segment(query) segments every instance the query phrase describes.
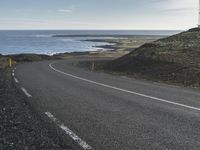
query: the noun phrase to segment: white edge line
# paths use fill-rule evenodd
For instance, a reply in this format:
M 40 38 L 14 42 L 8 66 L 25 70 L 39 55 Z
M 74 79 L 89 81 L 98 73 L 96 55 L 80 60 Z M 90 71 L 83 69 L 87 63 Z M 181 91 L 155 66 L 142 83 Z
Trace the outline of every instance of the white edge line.
M 16 77 L 14 77 L 14 81 L 17 83 L 19 83 L 19 82 Z
M 64 131 L 66 131 L 64 132 L 68 135 L 75 141 L 85 150 L 92 150 L 92 147 L 89 145 L 84 141 L 80 138 L 74 133 L 66 126 L 63 124 L 59 122 L 61 121 L 59 121 L 49 112 L 45 112 L 46 115 L 54 122 Z
M 29 94 L 25 88 L 21 87 L 21 89 L 27 97 L 31 97 L 33 96 Z
M 80 77 L 70 74 L 63 72 L 53 67 L 52 68 L 52 64 L 53 64 L 55 63 L 50 63 L 49 66 L 51 69 L 62 74 L 69 76 L 73 78 L 74 78 L 84 81 L 94 84 L 105 87 L 113 89 L 124 92 L 132 94 L 143 97 L 158 101 L 166 103 L 171 104 L 178 106 L 181 106 L 182 107 L 191 109 L 200 111 L 200 108 L 195 107 L 179 103 L 170 101 L 168 100 L 163 99 L 147 95 L 143 94 L 128 90 L 119 88 L 114 86 L 108 85 L 101 83 L 90 80 Z

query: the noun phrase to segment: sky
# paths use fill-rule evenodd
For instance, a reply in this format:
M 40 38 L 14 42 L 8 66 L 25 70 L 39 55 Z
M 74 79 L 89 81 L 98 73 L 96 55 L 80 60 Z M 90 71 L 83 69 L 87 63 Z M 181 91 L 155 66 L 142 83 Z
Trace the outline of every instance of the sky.
M 197 26 L 198 22 L 198 0 L 0 0 L 0 29 L 83 29 L 88 30 L 103 29 L 111 29 L 115 30 L 119 29 L 124 30 L 150 30 L 170 30 L 179 29 L 183 30 L 191 28 Z

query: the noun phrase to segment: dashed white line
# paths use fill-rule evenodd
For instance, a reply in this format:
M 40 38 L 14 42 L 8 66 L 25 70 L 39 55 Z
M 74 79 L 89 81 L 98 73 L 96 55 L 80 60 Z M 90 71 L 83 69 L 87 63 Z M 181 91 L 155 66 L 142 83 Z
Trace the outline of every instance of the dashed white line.
M 29 94 L 25 88 L 21 87 L 21 89 L 28 98 L 29 96 L 29 98 L 33 96 Z
M 12 73 L 13 78 L 15 75 L 15 73 Z
M 68 135 L 75 141 L 85 150 L 92 150 L 92 147 L 89 145 L 84 141 L 80 138 L 74 133 L 66 126 L 63 124 L 58 120 L 49 112 L 45 112 L 46 115 L 54 122 Z
M 14 77 L 14 81 L 17 83 L 19 83 L 19 82 L 16 77 Z
M 143 97 L 158 101 L 174 105 L 179 106 L 186 108 L 192 109 L 195 110 L 200 111 L 200 108 L 195 107 L 179 103 L 171 101 L 164 99 L 151 96 L 143 94 L 128 90 L 124 89 L 109 85 L 97 82 L 87 79 L 77 76 L 67 73 L 64 72 L 57 69 L 52 66 L 52 64 L 53 64 L 55 63 L 50 63 L 49 66 L 51 69 L 57 72 L 71 77 L 77 79 L 90 83 L 105 87 L 120 91 L 132 94 Z

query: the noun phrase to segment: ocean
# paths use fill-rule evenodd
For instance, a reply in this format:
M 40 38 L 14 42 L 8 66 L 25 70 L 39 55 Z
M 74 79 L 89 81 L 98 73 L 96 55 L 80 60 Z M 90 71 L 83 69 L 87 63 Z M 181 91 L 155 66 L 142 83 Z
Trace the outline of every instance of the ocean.
M 107 38 L 116 38 L 116 36 L 148 36 L 146 35 L 155 36 L 169 36 L 181 32 L 179 31 L 159 31 L 147 30 L 143 31 L 141 30 L 122 30 L 124 31 L 116 30 L 97 30 L 99 31 L 93 30 L 88 31 L 84 30 L 0 30 L 0 54 L 6 55 L 9 54 L 33 53 L 39 54 L 43 54 L 52 55 L 58 53 L 71 52 L 90 51 L 99 50 L 96 46 L 100 46 L 109 44 L 110 43 L 97 42 L 83 41 L 90 39 L 98 39 L 98 38 L 102 39 Z M 55 37 L 55 35 L 70 35 L 63 37 Z

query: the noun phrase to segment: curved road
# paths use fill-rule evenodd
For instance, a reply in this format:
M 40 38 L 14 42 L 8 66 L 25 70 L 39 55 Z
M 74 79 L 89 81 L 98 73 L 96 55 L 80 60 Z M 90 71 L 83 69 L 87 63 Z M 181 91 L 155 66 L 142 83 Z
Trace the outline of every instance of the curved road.
M 15 78 L 25 94 L 30 98 L 32 103 L 39 109 L 45 113 L 53 120 L 57 119 L 60 123 L 60 127 L 75 140 L 85 149 L 91 148 L 98 150 L 142 150 L 146 149 L 151 150 L 195 150 L 199 149 L 200 145 L 200 91 L 194 90 L 144 81 L 140 81 L 129 78 L 94 72 L 87 71 L 83 69 L 74 67 L 70 64 L 74 62 L 66 61 L 57 61 L 55 62 L 46 61 L 42 62 L 28 63 L 17 66 L 15 74 Z M 75 134 L 84 141 L 77 140 Z

